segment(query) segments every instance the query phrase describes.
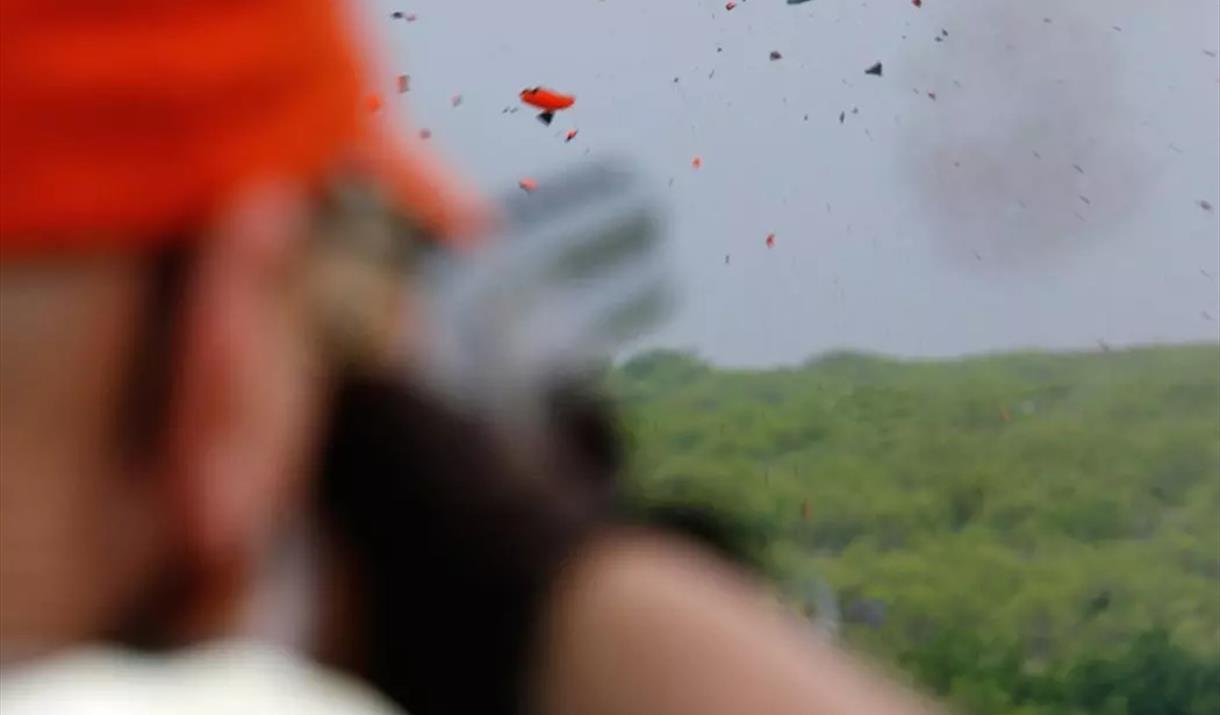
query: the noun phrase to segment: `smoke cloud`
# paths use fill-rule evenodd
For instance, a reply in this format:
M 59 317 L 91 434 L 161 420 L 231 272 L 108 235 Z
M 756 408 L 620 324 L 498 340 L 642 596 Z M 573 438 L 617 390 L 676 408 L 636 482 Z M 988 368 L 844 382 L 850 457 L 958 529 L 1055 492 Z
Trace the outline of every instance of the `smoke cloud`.
M 947 32 L 940 41 L 906 60 L 910 81 L 937 91 L 942 111 L 908 124 L 899 165 L 913 186 L 919 210 L 930 223 L 938 249 L 953 261 L 979 261 L 993 267 L 1034 268 L 1108 238 L 1135 212 L 1155 168 L 1133 137 L 1138 118 L 1124 108 L 1121 94 L 1123 30 L 1106 19 L 1117 15 L 1115 2 L 1094 0 L 1066 3 L 1040 1 L 976 0 L 960 4 L 953 23 L 967 32 Z

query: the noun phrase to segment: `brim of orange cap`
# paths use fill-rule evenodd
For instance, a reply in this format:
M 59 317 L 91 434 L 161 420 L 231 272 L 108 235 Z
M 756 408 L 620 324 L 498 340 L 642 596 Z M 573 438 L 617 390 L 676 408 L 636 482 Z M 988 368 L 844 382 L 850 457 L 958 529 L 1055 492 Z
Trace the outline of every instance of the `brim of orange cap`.
M 400 131 L 375 123 L 368 128 L 358 150 L 357 159 L 363 169 L 384 186 L 392 203 L 428 234 L 452 248 L 467 249 L 480 245 L 493 221 L 492 212 L 475 189 L 448 166 L 421 141 L 404 138 Z

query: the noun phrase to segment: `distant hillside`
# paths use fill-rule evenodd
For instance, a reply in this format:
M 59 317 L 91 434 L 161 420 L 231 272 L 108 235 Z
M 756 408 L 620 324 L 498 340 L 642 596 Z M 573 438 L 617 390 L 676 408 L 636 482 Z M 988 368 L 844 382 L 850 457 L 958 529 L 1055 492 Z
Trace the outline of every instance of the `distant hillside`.
M 720 370 L 682 353 L 656 352 L 636 357 L 614 371 L 609 382 L 625 404 L 626 422 L 634 449 L 633 492 L 641 501 L 709 504 L 733 519 L 758 545 L 761 558 L 779 584 L 798 583 L 817 573 L 837 591 L 847 640 L 902 665 L 926 685 L 978 713 L 1134 712 L 1139 696 L 1122 690 L 1120 705 L 1080 678 L 1106 678 L 1144 657 L 1162 663 L 1181 658 L 1184 684 L 1141 685 L 1152 697 L 1187 709 L 1140 712 L 1220 712 L 1220 347 L 1207 345 L 1082 354 L 1018 354 L 949 361 L 904 362 L 847 353 L 830 355 L 790 370 Z M 989 657 L 999 670 L 971 674 Z

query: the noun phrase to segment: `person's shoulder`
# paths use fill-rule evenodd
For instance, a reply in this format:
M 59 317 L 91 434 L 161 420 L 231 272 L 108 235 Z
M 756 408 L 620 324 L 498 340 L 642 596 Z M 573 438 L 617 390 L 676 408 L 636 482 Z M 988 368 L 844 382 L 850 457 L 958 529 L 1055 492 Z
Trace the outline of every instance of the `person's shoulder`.
M 115 649 L 89 648 L 24 666 L 0 676 L 0 711 L 7 715 L 29 715 L 53 712 L 62 715 L 148 715 L 164 713 L 187 715 L 262 715 L 266 713 L 290 713 L 294 715 L 403 715 L 390 702 L 363 684 L 277 648 L 245 642 L 221 642 L 166 657 L 145 656 Z

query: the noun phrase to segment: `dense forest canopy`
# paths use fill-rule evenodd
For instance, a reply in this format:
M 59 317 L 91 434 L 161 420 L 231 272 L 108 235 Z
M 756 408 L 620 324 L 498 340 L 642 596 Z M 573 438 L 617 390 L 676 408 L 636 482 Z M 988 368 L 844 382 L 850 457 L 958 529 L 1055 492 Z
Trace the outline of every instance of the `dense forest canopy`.
M 682 352 L 660 351 L 639 355 L 610 372 L 610 386 L 621 399 L 633 457 L 631 496 L 640 504 L 702 504 L 735 525 L 784 598 L 808 613 L 821 603 L 809 584 L 829 584 L 834 596 L 838 636 L 898 667 L 923 686 L 981 715 L 1052 713 L 1220 713 L 1220 347 L 1203 345 L 1073 354 L 1014 354 L 945 361 L 906 362 L 852 353 L 830 354 L 795 368 L 758 371 L 720 369 Z

